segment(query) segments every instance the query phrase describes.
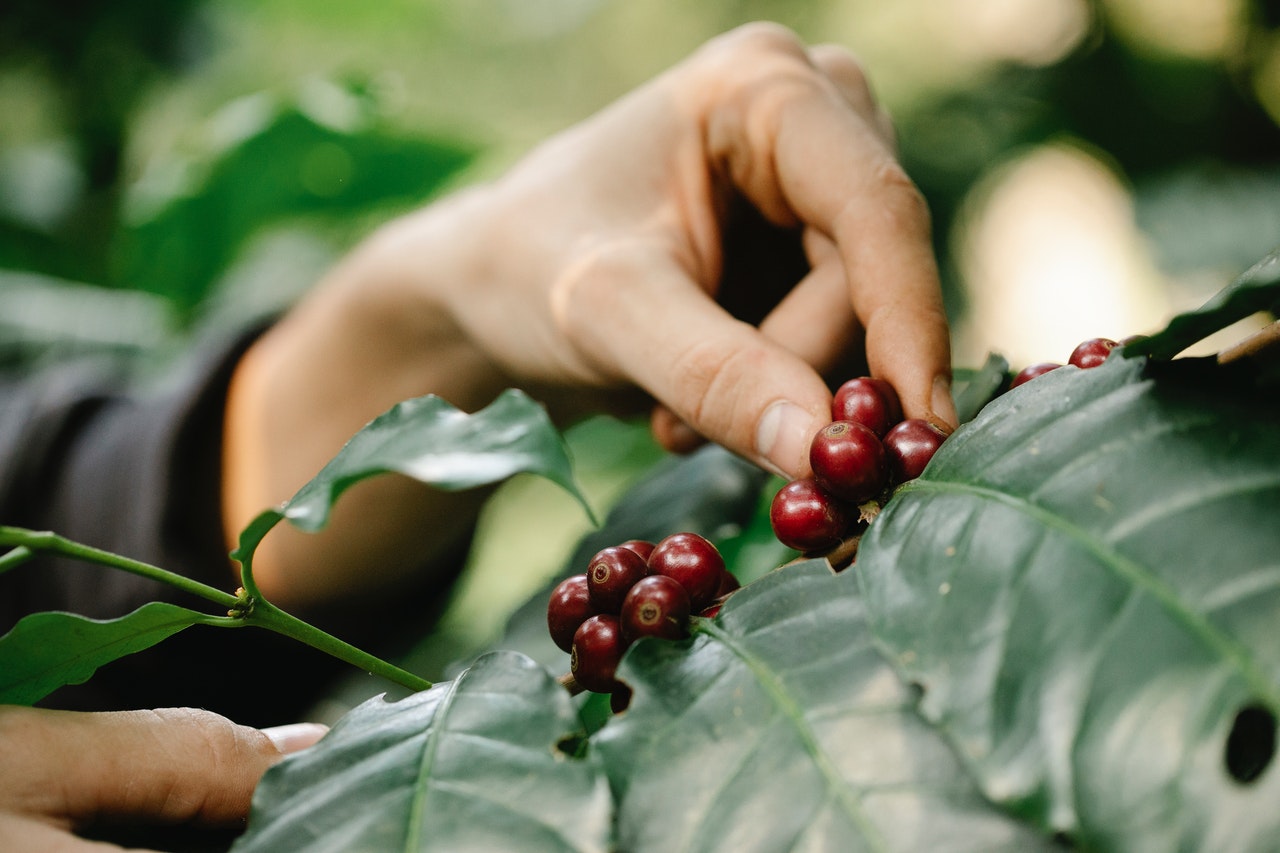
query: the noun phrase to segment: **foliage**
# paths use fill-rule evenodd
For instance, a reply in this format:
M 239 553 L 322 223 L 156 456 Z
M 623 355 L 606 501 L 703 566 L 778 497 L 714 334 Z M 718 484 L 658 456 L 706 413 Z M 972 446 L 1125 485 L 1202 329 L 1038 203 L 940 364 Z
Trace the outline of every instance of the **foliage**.
M 233 557 L 240 561 L 243 588 L 234 596 L 162 569 L 75 543 L 52 534 L 0 526 L 0 544 L 12 548 L 0 561 L 0 571 L 13 570 L 39 551 L 53 552 L 163 581 L 223 607 L 228 613 L 216 616 L 155 601 L 113 620 L 90 620 L 68 613 L 33 613 L 0 638 L 0 702 L 30 704 L 62 685 L 84 682 L 99 666 L 150 646 L 194 624 L 226 627 L 259 626 L 290 636 L 411 689 L 430 687 L 429 683 L 365 653 L 279 610 L 261 596 L 253 580 L 252 557 L 263 537 L 282 519 L 309 533 L 324 528 L 332 504 L 344 490 L 365 479 L 394 471 L 441 489 L 456 490 L 492 483 L 524 471 L 546 477 L 576 496 L 591 513 L 573 477 L 565 447 L 543 407 L 518 390 L 506 392 L 484 410 L 468 415 L 435 396 L 403 401 L 363 428 L 317 475 L 281 506 L 264 511 L 243 532 Z

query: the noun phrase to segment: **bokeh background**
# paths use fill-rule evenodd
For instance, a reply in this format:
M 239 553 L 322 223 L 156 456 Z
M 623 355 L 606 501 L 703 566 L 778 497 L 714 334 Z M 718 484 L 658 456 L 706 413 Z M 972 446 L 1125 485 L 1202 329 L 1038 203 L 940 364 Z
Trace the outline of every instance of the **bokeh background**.
M 960 365 L 977 365 L 993 349 L 1015 365 L 1065 358 L 1079 339 L 1141 333 L 1198 304 L 1280 242 L 1280 3 L 1267 0 L 495 0 L 394 0 L 363 4 L 326 0 L 10 1 L 0 19 L 0 366 L 28 371 L 51 359 L 101 352 L 160 366 L 203 324 L 234 322 L 287 305 L 372 225 L 451 187 L 496 174 L 538 141 L 591 113 L 676 62 L 710 37 L 752 19 L 780 20 L 811 41 L 839 42 L 856 52 L 899 129 L 902 160 L 930 202 Z M 518 480 L 492 502 L 470 570 L 435 641 L 441 659 L 493 636 L 506 612 L 553 573 L 587 522 L 569 500 Z M 659 453 L 636 426 L 596 420 L 570 434 L 586 488 L 602 508 Z

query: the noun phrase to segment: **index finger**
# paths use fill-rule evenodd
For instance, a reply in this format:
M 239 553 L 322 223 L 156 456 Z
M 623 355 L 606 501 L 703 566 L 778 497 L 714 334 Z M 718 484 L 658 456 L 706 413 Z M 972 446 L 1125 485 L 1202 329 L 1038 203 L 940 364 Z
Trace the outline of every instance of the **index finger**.
M 775 29 L 754 29 L 739 36 L 738 51 L 760 55 L 732 85 L 715 87 L 715 101 L 708 106 L 708 140 L 713 158 L 725 163 L 733 185 L 775 222 L 804 222 L 832 238 L 843 265 L 854 310 L 866 331 L 867 357 L 873 374 L 889 380 L 899 392 L 906 414 L 955 425 L 955 414 L 949 396 L 950 340 L 932 248 L 930 219 L 924 199 L 898 163 L 871 117 L 860 114 L 811 60 L 797 39 Z

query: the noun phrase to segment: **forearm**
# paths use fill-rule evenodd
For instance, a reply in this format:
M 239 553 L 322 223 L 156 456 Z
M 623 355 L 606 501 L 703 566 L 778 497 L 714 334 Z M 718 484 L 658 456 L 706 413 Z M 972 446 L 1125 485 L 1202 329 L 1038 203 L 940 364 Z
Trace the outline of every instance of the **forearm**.
M 334 269 L 311 294 L 255 344 L 238 365 L 229 392 L 223 444 L 223 518 L 228 544 L 234 544 L 240 530 L 259 512 L 286 499 L 313 476 L 363 424 L 403 399 L 434 392 L 467 411 L 483 406 L 508 383 L 462 333 L 427 281 L 475 281 L 479 274 L 472 248 L 478 242 L 479 191 L 454 198 L 385 225 Z M 255 556 L 255 578 L 267 596 L 287 607 L 305 607 L 349 596 L 366 597 L 393 589 L 453 546 L 468 533 L 483 496 L 444 494 L 392 474 L 359 484 L 343 495 L 325 532 L 307 535 L 282 524 L 270 533 Z

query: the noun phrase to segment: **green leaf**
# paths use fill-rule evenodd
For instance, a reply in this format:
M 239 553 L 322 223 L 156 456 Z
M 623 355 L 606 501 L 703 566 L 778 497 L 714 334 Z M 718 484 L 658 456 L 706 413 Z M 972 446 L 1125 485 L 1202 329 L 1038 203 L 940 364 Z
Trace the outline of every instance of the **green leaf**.
M 0 704 L 32 705 L 62 685 L 84 683 L 100 667 L 117 659 L 150 647 L 192 625 L 220 623 L 218 618 L 164 602 L 151 602 L 122 617 L 108 620 L 96 620 L 66 612 L 39 612 L 24 617 L 0 639 Z
M 456 679 L 392 704 L 376 697 L 347 714 L 320 743 L 270 769 L 255 791 L 248 831 L 232 848 L 239 853 L 308 851 L 344 853 L 435 850 L 604 851 L 608 843 L 611 808 L 606 780 L 595 758 L 570 758 L 558 746 L 579 733 L 579 721 L 568 693 L 536 663 L 513 652 L 487 654 Z
M 239 103 L 240 114 L 258 116 L 240 131 L 245 137 L 208 164 L 206 178 L 187 194 L 166 200 L 121 230 L 114 248 L 114 276 L 132 287 L 170 296 L 182 309 L 195 307 L 248 239 L 268 224 L 303 215 L 346 219 L 379 206 L 417 204 L 472 159 L 475 151 L 454 141 L 405 137 L 366 117 L 352 118 L 345 123 L 323 122 L 299 107 L 265 104 L 260 101 Z M 343 112 L 359 109 L 342 105 Z
M 243 531 L 234 558 L 245 562 L 272 526 L 284 519 L 308 533 L 325 527 L 333 505 L 346 488 L 371 477 L 394 471 L 443 490 L 458 490 L 494 483 L 521 472 L 538 474 L 558 484 L 576 497 L 594 521 L 594 514 L 575 481 L 565 444 L 543 407 L 520 390 L 506 390 L 485 409 L 469 415 L 433 394 L 399 403 L 361 429 L 316 476 L 279 508 L 266 510 Z
M 1277 312 L 1280 308 L 1280 249 L 1277 249 L 1240 276 L 1230 285 L 1218 293 L 1198 309 L 1175 316 L 1161 332 L 1124 347 L 1123 352 L 1126 357 L 1148 356 L 1162 360 L 1169 359 L 1208 336 L 1259 311 Z
M 809 561 L 772 573 L 734 594 L 716 621 L 700 622 L 695 637 L 681 643 L 647 640 L 634 645 L 622 662 L 619 675 L 635 689 L 629 710 L 595 737 L 617 799 L 619 848 L 628 851 L 904 851 L 1036 851 L 1051 846 L 983 800 L 950 749 L 916 713 L 914 692 L 900 681 L 871 643 L 862 604 L 850 577 L 834 575 L 825 561 Z
M 1005 389 L 1010 379 L 1008 359 L 996 353 L 989 353 L 981 369 L 964 371 L 956 370 L 954 378 L 952 391 L 960 423 L 965 423 L 974 418 L 983 407 Z
M 1272 404 L 1232 396 L 1227 383 L 1198 381 L 1198 371 L 1173 369 L 1194 359 L 1163 364 L 1156 380 L 1143 363 L 1115 357 L 1093 370 L 1064 367 L 1004 395 L 946 442 L 922 477 L 898 490 L 862 540 L 857 567 L 876 634 L 902 674 L 923 687 L 922 712 L 955 743 L 990 798 L 1102 851 L 1272 850 L 1280 831 L 1280 769 L 1273 759 L 1280 688 L 1280 416 Z

